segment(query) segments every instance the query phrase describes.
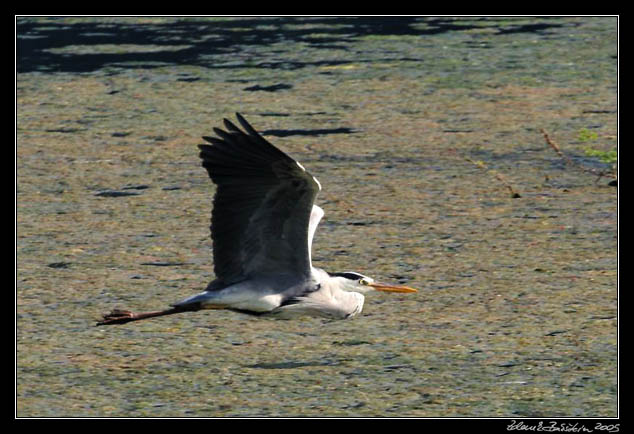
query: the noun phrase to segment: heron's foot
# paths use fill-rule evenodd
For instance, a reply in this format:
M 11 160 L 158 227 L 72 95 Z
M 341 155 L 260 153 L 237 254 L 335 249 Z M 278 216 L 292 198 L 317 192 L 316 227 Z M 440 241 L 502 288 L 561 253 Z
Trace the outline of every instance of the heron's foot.
M 103 319 L 96 324 L 97 326 L 101 325 L 122 324 L 138 319 L 136 314 L 130 311 L 126 310 L 114 309 L 110 313 L 103 315 Z

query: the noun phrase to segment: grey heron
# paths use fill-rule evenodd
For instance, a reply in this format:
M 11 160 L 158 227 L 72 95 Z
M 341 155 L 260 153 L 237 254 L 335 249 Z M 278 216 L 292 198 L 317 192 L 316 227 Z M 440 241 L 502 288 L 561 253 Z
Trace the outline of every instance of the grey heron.
M 353 317 L 362 311 L 365 293 L 372 290 L 406 293 L 417 292 L 411 287 L 376 282 L 371 278 L 355 272 L 329 273 L 312 265 L 311 246 L 316 229 L 325 212 L 313 203 L 322 186 L 301 164 L 277 148 L 260 135 L 240 114 L 235 113 L 243 130 L 224 118 L 225 130 L 213 128 L 217 137 L 203 137 L 207 144 L 198 145 L 202 164 L 217 187 L 213 202 L 211 232 L 215 278 L 204 291 L 173 304 L 168 309 L 149 312 L 134 312 L 116 309 L 105 315 L 96 325 L 119 324 L 148 318 L 207 309 L 228 309 L 241 312 L 287 318 L 303 315 L 318 316 L 340 319 Z

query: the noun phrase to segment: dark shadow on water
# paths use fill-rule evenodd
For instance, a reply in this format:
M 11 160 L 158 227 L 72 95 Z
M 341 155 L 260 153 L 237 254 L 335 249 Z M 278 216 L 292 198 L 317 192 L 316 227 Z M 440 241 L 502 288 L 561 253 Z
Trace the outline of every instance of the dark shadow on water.
M 448 17 L 279 17 L 218 19 L 212 20 L 175 18 L 153 23 L 136 23 L 129 20 L 97 19 L 93 22 L 82 21 L 73 23 L 53 19 L 45 22 L 36 18 L 20 17 L 16 21 L 17 45 L 17 69 L 19 73 L 35 71 L 83 73 L 96 71 L 106 67 L 113 69 L 107 72 L 116 73 L 123 69 L 149 68 L 173 65 L 193 65 L 211 68 L 250 68 L 295 69 L 311 66 L 334 66 L 350 62 L 343 60 L 284 59 L 284 53 L 271 51 L 271 44 L 288 42 L 290 47 L 299 42 L 311 48 L 346 50 L 348 41 L 363 36 L 413 35 L 422 37 L 447 32 L 459 32 L 477 28 L 494 28 L 498 34 L 524 32 L 542 33 L 551 28 L 563 26 L 556 19 L 536 18 L 534 25 L 519 21 L 481 18 L 459 19 Z M 121 46 L 120 50 L 111 48 Z M 422 59 L 403 59 L 417 61 Z
M 267 135 L 279 137 L 296 136 L 315 136 L 331 134 L 351 134 L 356 132 L 354 129 L 342 127 L 343 128 L 319 129 L 300 129 L 284 130 L 274 129 L 261 131 L 261 134 L 266 136 Z
M 290 89 L 294 86 L 288 84 L 282 83 L 272 85 L 268 86 L 263 86 L 257 85 L 244 88 L 243 90 L 250 91 L 256 91 L 275 92 L 281 90 L 285 90 Z

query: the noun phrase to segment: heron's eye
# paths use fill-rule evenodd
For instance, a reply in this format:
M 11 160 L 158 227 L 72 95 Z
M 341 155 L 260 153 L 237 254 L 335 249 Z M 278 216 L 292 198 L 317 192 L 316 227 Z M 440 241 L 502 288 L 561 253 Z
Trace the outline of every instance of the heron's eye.
M 369 280 L 365 278 L 361 278 L 359 281 L 360 284 L 363 285 L 369 285 L 370 283 L 370 281 Z

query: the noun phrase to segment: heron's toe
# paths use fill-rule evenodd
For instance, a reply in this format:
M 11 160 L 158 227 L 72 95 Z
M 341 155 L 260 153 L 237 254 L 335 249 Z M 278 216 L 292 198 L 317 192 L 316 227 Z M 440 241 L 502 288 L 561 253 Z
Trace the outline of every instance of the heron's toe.
M 103 315 L 102 320 L 95 325 L 104 325 L 109 324 L 124 323 L 133 320 L 134 316 L 133 312 L 126 310 L 117 309 L 113 309 L 110 313 Z

